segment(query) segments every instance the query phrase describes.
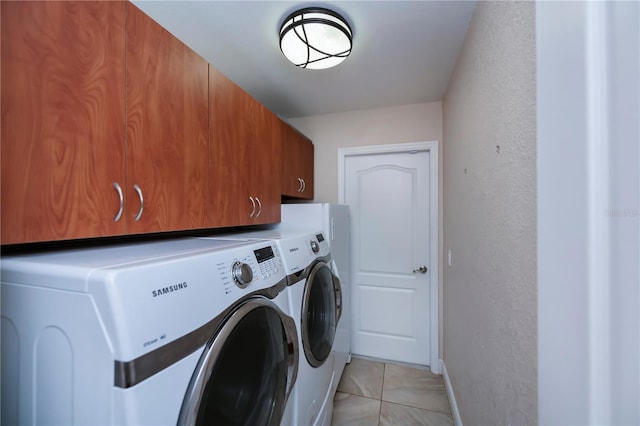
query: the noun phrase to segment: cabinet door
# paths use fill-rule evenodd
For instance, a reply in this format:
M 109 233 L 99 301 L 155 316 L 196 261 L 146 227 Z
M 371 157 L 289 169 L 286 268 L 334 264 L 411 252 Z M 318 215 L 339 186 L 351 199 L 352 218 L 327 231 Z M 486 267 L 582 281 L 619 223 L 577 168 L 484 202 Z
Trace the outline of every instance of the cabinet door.
M 58 240 L 120 234 L 125 232 L 125 220 L 113 221 L 121 204 L 113 183 L 124 184 L 124 116 L 125 4 L 120 2 L 23 2 L 2 1 L 1 6 L 1 107 L 2 111 L 1 150 L 1 209 L 2 244 Z
M 126 212 L 130 233 L 193 229 L 206 226 L 208 190 L 208 65 L 206 61 L 134 6 L 127 2 L 126 96 L 127 100 L 127 193 L 129 197 Z M 142 196 L 144 209 L 139 216 Z
M 259 196 L 260 204 L 259 215 L 254 218 L 254 223 L 259 224 L 275 223 L 280 221 L 281 204 L 280 187 L 280 166 L 281 148 L 280 141 L 281 129 L 278 117 L 258 102 L 253 100 L 256 106 L 258 116 L 256 120 L 257 124 L 254 128 L 258 132 L 254 138 L 254 147 L 255 151 L 253 173 L 253 183 L 254 193 Z
M 283 196 L 290 197 L 299 197 L 302 187 L 301 176 L 302 166 L 299 160 L 301 156 L 301 146 L 295 137 L 295 131 L 287 124 L 283 122 L 281 124 L 282 133 L 281 142 L 282 147 L 281 166 L 281 191 Z
M 282 133 L 281 142 L 282 146 L 281 185 L 281 193 L 285 198 L 313 199 L 314 195 L 313 187 L 314 169 L 314 148 L 312 142 L 305 137 L 296 130 L 282 121 Z
M 299 143 L 300 145 L 300 161 L 301 167 L 300 174 L 303 181 L 303 189 L 301 193 L 302 198 L 310 200 L 314 198 L 314 145 L 307 139 L 300 135 Z
M 278 157 L 279 153 L 277 117 L 211 65 L 209 74 L 210 104 L 210 143 L 211 191 L 210 226 L 215 227 L 235 226 L 278 222 L 280 218 L 280 207 Z
M 209 80 L 210 146 L 209 150 L 211 170 L 210 194 L 211 200 L 209 223 L 211 227 L 237 226 L 249 223 L 251 211 L 255 211 L 255 204 L 251 204 L 251 168 L 253 162 L 251 120 L 246 113 L 250 105 L 249 96 L 214 67 L 210 65 Z

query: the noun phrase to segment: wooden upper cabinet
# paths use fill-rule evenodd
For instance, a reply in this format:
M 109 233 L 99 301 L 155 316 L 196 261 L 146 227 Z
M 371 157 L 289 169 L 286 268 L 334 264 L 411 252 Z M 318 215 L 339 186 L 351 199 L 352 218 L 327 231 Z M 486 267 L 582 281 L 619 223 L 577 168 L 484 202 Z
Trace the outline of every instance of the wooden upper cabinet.
M 303 166 L 300 174 L 303 182 L 303 188 L 301 192 L 302 198 L 312 200 L 314 197 L 314 146 L 310 140 L 300 135 L 300 142 L 301 148 L 300 161 Z
M 126 193 L 129 201 L 126 210 L 129 233 L 135 233 L 203 228 L 207 225 L 208 181 L 208 63 L 193 51 L 130 3 L 127 3 L 126 93 L 127 181 Z M 143 209 L 140 215 L 141 205 L 143 199 Z
M 43 2 L 1 1 L 1 12 L 1 244 L 70 239 L 125 233 L 125 220 L 113 221 L 121 203 L 113 184 L 124 185 L 125 157 L 124 153 L 125 81 L 125 4 L 121 2 Z
M 250 145 L 246 143 L 251 137 L 249 122 L 248 118 L 239 113 L 247 108 L 248 102 L 248 95 L 211 65 L 209 65 L 209 95 L 210 137 L 209 152 L 211 169 L 209 223 L 211 227 L 220 226 L 234 226 L 246 223 L 248 216 L 252 209 L 250 203 L 251 176 L 249 172 L 249 168 L 252 162 L 252 153 Z
M 277 164 L 280 152 L 278 140 L 280 130 L 277 117 L 214 67 L 209 66 L 210 154 L 211 178 L 211 203 L 209 219 L 210 227 L 224 227 L 278 222 L 280 218 L 279 169 L 272 164 Z
M 253 102 L 257 104 L 258 116 L 256 120 L 258 124 L 255 128 L 257 132 L 255 139 L 255 150 L 253 174 L 253 181 L 261 202 L 259 215 L 255 217 L 253 223 L 263 224 L 280 222 L 281 214 L 281 203 L 280 188 L 281 172 L 279 166 L 281 154 L 281 147 L 280 142 L 281 132 L 280 121 L 278 117 L 265 107 L 254 100 Z
M 278 222 L 280 218 L 280 124 L 276 116 L 213 68 L 207 62 L 129 2 L 52 2 L 2 1 L 1 6 L 1 215 L 0 244 L 11 244 Z
M 284 198 L 295 198 L 312 200 L 314 197 L 314 147 L 310 140 L 286 123 L 281 122 L 281 129 L 282 134 L 281 139 L 282 148 L 281 165 L 281 193 Z

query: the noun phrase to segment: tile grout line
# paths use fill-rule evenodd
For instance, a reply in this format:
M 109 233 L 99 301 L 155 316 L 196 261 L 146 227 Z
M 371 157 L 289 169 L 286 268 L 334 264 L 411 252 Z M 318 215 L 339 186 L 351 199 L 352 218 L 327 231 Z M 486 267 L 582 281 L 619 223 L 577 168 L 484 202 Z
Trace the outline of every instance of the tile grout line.
M 386 384 L 386 370 L 388 366 L 395 365 L 385 362 L 381 362 L 383 368 L 382 371 L 381 386 L 379 398 L 363 396 L 363 392 L 355 393 L 340 391 L 346 394 L 360 398 L 367 399 L 371 401 L 379 401 L 379 407 L 377 415 L 377 423 L 374 423 L 378 426 L 382 426 L 382 402 L 386 402 L 392 406 L 401 407 L 418 410 L 425 413 L 431 413 L 448 417 L 450 419 L 452 419 L 454 413 L 441 411 L 434 409 L 424 408 L 420 406 L 411 405 L 411 403 L 404 403 L 384 401 L 384 397 L 383 397 Z M 451 410 L 451 406 L 448 395 L 445 396 L 449 410 Z M 411 366 L 407 366 L 407 368 L 412 368 Z
M 380 402 L 381 400 L 379 418 L 380 420 L 381 412 L 382 402 L 386 402 L 390 404 L 410 408 L 412 408 L 426 411 L 441 414 L 443 414 L 447 416 L 452 417 L 452 413 L 448 413 L 436 410 L 429 409 L 412 405 L 395 402 L 387 401 L 383 400 L 384 386 L 384 382 L 386 374 L 386 369 L 387 363 L 384 363 L 383 376 L 383 382 L 381 395 Z M 407 368 L 412 368 L 411 366 Z M 448 405 L 450 406 L 450 402 Z M 447 400 L 448 403 L 448 397 Z
M 380 399 L 375 398 L 343 391 L 339 391 L 342 393 L 348 395 L 373 401 L 386 402 L 387 404 L 420 410 L 444 415 L 449 417 L 453 417 L 451 413 L 420 407 L 410 405 L 401 403 L 387 401 Z M 381 408 L 380 407 L 379 414 L 379 418 L 381 414 Z
M 385 402 L 390 405 L 400 406 L 403 407 L 430 412 L 432 413 L 436 413 L 445 415 L 452 418 L 452 414 L 450 413 L 440 411 L 426 408 L 409 405 L 406 404 L 387 401 L 382 401 L 380 402 Z
M 382 385 L 380 395 L 380 402 L 378 416 L 378 426 L 380 426 L 381 419 L 382 399 L 384 391 L 385 378 L 386 372 L 386 368 L 387 364 L 383 362 L 383 368 Z

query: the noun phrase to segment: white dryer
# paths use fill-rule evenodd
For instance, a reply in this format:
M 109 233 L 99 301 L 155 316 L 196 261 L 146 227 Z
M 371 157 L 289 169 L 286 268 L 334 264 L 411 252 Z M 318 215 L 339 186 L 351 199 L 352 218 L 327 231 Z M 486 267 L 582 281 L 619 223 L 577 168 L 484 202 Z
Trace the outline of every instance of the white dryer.
M 340 282 L 329 266 L 331 261 L 329 246 L 320 231 L 307 235 L 276 240 L 280 247 L 287 275 L 290 312 L 297 324 L 300 350 L 300 356 L 298 380 L 294 389 L 294 425 L 330 425 L 332 416 L 334 383 L 339 380 L 334 371 L 335 354 L 333 349 L 338 323 L 342 313 L 342 296 Z
M 340 204 L 318 203 L 301 203 L 297 204 L 282 204 L 281 209 L 281 222 L 277 227 L 278 231 L 287 233 L 312 229 L 322 229 L 324 238 L 328 240 L 332 260 L 330 264 L 333 272 L 339 277 L 342 293 L 342 314 L 338 322 L 336 337 L 333 347 L 335 355 L 334 370 L 336 378 L 332 388 L 332 395 L 335 393 L 346 364 L 351 361 L 351 304 L 351 270 L 350 221 L 349 206 Z
M 253 424 L 276 425 L 291 421 L 282 417 L 297 374 L 298 341 L 294 320 L 274 303 L 287 284 L 276 244 L 256 241 L 178 239 L 169 241 L 3 256 L 1 268 L 2 340 L 2 424 L 98 424 L 105 425 L 184 424 Z

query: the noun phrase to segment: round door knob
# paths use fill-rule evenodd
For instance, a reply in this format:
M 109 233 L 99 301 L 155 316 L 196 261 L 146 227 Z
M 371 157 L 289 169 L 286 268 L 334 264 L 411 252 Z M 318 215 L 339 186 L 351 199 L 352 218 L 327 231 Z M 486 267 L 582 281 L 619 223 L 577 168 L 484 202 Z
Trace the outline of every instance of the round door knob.
M 310 246 L 311 244 L 311 248 L 313 252 L 314 253 L 318 253 L 320 249 L 318 243 L 315 241 L 311 241 Z
M 418 268 L 419 269 L 415 269 L 414 268 L 413 273 L 419 272 L 424 274 L 425 273 L 429 270 L 428 269 L 425 265 L 423 265 Z
M 232 267 L 232 276 L 237 286 L 241 288 L 245 288 L 253 279 L 253 272 L 251 268 L 248 264 L 241 262 L 235 262 Z

